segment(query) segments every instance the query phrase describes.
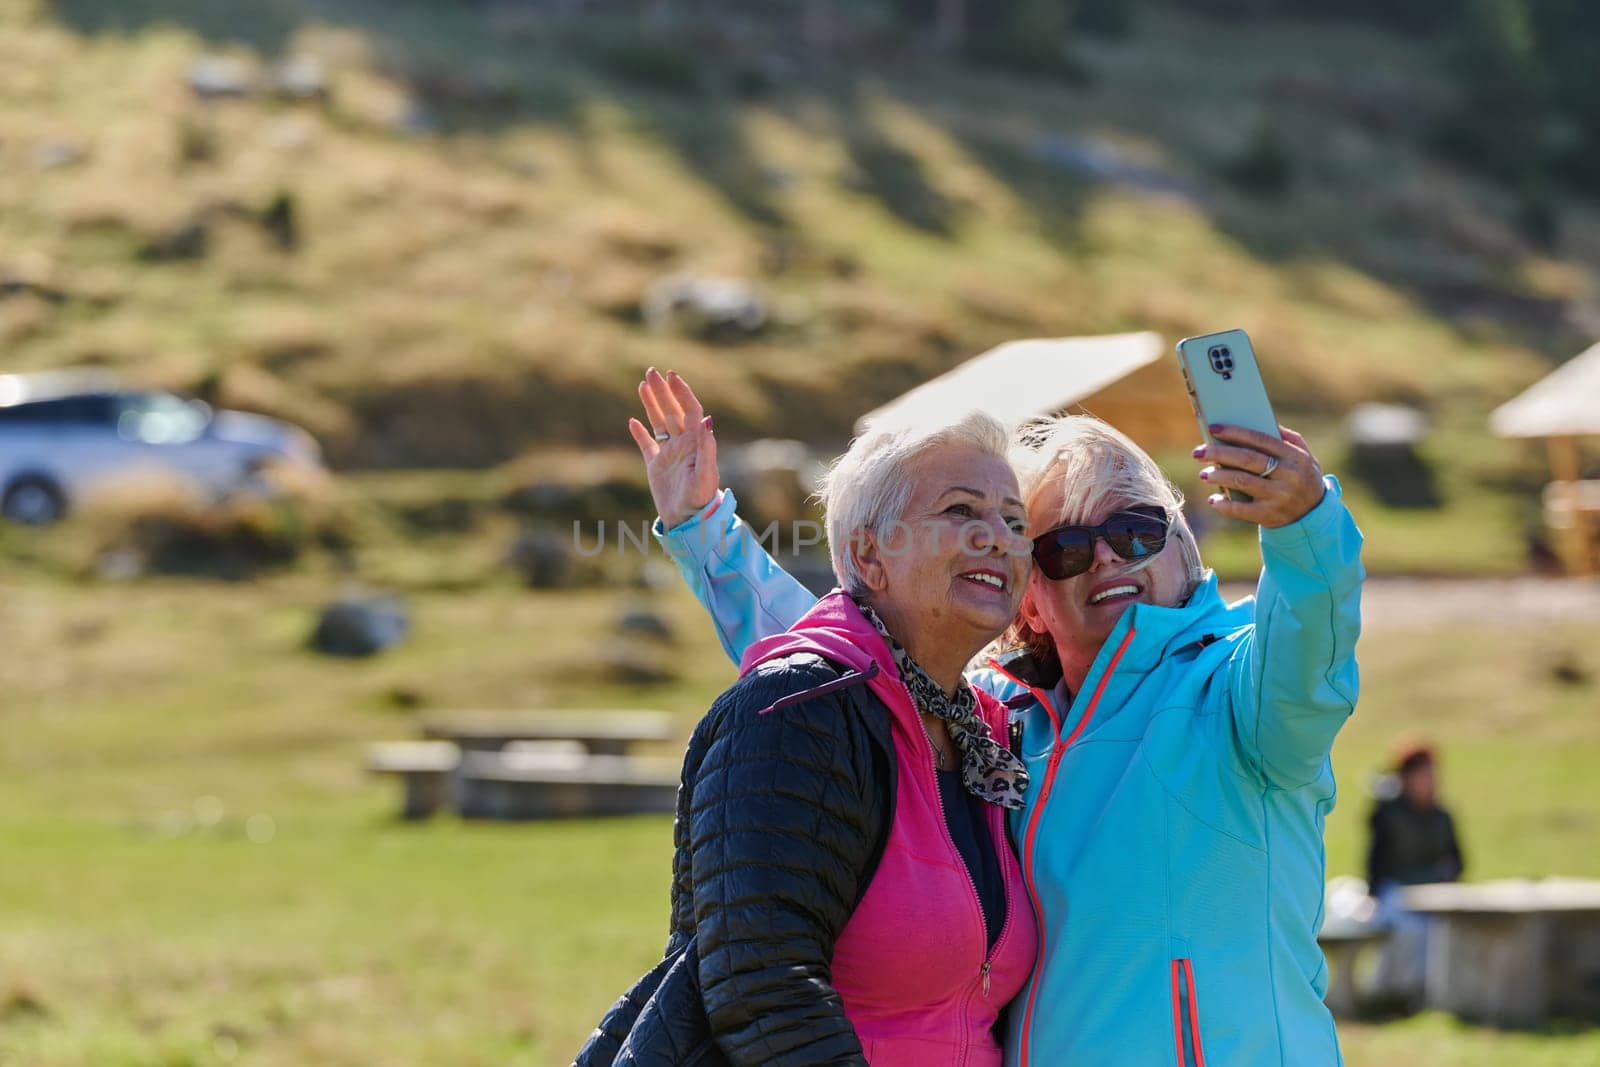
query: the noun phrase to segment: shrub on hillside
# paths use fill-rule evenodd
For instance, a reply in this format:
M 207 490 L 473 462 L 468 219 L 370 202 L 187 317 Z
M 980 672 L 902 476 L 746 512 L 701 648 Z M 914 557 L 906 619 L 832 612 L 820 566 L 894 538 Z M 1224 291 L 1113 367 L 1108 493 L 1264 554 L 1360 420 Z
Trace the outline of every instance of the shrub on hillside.
M 1544 187 L 1557 179 L 1568 181 L 1577 190 L 1591 194 L 1600 175 L 1600 95 L 1593 91 L 1595 70 L 1600 68 L 1600 9 L 1592 4 L 1522 0 L 1470 0 L 1454 32 L 1454 65 L 1464 90 L 1461 107 L 1441 125 L 1436 142 L 1447 154 L 1516 186 L 1523 198 L 1521 226 L 1533 239 L 1546 243 L 1554 240 L 1554 211 Z
M 1543 248 L 1552 248 L 1559 242 L 1561 227 L 1560 213 L 1556 200 L 1547 183 L 1531 175 L 1519 188 L 1516 220 L 1519 231 L 1530 241 Z
M 1441 152 L 1517 187 L 1561 180 L 1588 194 L 1600 183 L 1600 94 L 1594 91 L 1594 72 L 1600 68 L 1600 5 L 1570 0 L 1194 0 L 1173 0 L 1178 6 L 1206 14 L 1248 20 L 1327 18 L 1385 27 L 1438 40 L 1452 56 L 1462 102 L 1435 132 L 1434 144 Z M 1080 19 L 1096 9 L 1121 7 L 1119 0 L 1083 0 Z M 1547 216 L 1524 222 L 1524 229 L 1534 236 L 1551 221 Z
M 931 233 L 948 234 L 953 230 L 957 208 L 930 180 L 919 158 L 872 130 L 865 135 L 851 138 L 847 145 L 853 167 L 849 184 L 876 197 L 895 217 L 912 226 Z
M 1287 192 L 1293 183 L 1294 171 L 1292 159 L 1278 129 L 1276 121 L 1269 114 L 1262 116 L 1244 149 L 1234 158 L 1224 163 L 1221 174 L 1243 191 L 1269 196 L 1280 196 Z
M 1425 33 L 1446 30 L 1460 15 L 1463 0 L 1177 0 L 1179 6 L 1206 14 L 1237 18 L 1282 17 L 1299 17 L 1332 18 L 1383 25 L 1414 33 Z
M 501 502 L 506 511 L 532 519 L 593 524 L 603 521 L 636 521 L 653 517 L 654 507 L 647 485 L 641 477 L 628 474 L 608 475 L 585 471 L 575 471 L 564 477 L 547 475 L 519 483 L 507 492 Z
M 643 87 L 689 95 L 701 90 L 701 63 L 693 48 L 670 34 L 647 34 L 642 32 L 601 39 L 590 45 L 589 52 L 594 62 L 607 72 Z
M 144 574 L 183 575 L 237 580 L 293 565 L 316 547 L 343 553 L 354 540 L 347 519 L 335 505 L 327 482 L 286 469 L 263 469 L 255 490 L 215 502 L 205 502 L 180 485 L 164 480 L 129 480 L 121 490 L 96 503 L 83 517 L 84 536 L 92 548 L 95 567 L 105 576 L 122 577 Z
M 967 49 L 967 57 L 978 65 L 995 68 L 1012 74 L 1057 80 L 1073 86 L 1083 87 L 1089 84 L 1091 77 L 1087 68 L 1070 54 L 1062 44 L 1047 40 L 1002 36 L 977 39 Z
M 186 574 L 236 578 L 293 563 L 304 546 L 304 528 L 290 508 L 229 509 L 226 513 L 200 513 L 169 515 L 147 515 L 136 518 L 126 533 L 124 543 L 140 554 L 148 571 L 163 574 Z
M 1107 39 L 1125 39 L 1134 33 L 1137 12 L 1135 0 L 1079 0 L 1072 17 L 1072 28 L 1083 33 Z
M 976 6 L 971 15 L 972 23 L 966 47 L 968 56 L 976 62 L 1012 73 L 1059 79 L 1074 84 L 1085 84 L 1089 78 L 1086 69 L 1069 55 L 1066 47 L 1071 20 L 1071 8 L 1060 0 L 1006 0 L 1002 3 Z

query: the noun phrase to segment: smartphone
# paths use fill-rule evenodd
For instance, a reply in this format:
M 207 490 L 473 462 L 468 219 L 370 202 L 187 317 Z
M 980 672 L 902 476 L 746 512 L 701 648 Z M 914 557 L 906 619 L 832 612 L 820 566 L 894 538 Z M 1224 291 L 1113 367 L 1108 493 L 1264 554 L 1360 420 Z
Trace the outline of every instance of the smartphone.
M 1259 372 L 1256 357 L 1247 334 L 1243 330 L 1235 329 L 1183 339 L 1177 343 L 1176 352 L 1186 387 L 1203 436 L 1208 443 L 1216 443 L 1209 430 L 1211 424 L 1236 425 L 1281 437 L 1277 420 Z M 1234 500 L 1250 501 L 1249 495 L 1236 490 L 1228 490 Z

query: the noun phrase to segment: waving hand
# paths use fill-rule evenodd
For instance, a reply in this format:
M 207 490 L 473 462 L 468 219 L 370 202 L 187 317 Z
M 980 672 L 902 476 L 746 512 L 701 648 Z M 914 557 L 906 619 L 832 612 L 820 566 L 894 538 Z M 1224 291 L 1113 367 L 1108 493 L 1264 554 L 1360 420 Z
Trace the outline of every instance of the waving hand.
M 712 422 L 688 383 L 672 370 L 665 377 L 652 366 L 637 388 L 650 428 L 635 418 L 629 419 L 629 431 L 642 453 L 652 497 L 664 527 L 670 530 L 695 515 L 714 498 L 720 486 Z

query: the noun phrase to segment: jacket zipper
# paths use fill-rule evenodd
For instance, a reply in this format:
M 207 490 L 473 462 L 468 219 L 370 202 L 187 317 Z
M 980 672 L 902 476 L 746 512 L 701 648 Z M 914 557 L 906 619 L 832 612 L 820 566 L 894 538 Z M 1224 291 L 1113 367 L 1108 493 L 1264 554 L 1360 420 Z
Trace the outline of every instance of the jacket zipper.
M 1035 902 L 1040 899 L 1036 888 L 1034 842 L 1044 809 L 1050 795 L 1060 762 L 1065 751 L 1082 732 L 1091 718 L 1122 656 L 1137 633 L 1131 626 L 1109 663 L 1080 721 L 1066 739 L 1058 739 L 1053 745 L 1045 776 L 1024 837 L 1022 869 L 1030 894 Z M 1028 1067 L 1032 1021 L 1039 988 L 1042 982 L 1047 943 L 1046 925 L 1042 913 L 1038 917 L 1038 955 L 1021 1026 L 1021 1045 L 1018 1056 L 1021 1067 Z
M 967 879 L 977 911 L 985 949 L 985 954 L 979 975 L 981 994 L 986 1000 L 990 992 L 990 975 L 993 962 L 1011 927 L 1012 905 L 1003 857 L 999 856 L 1005 909 L 1001 929 L 991 949 L 988 945 L 988 929 L 974 877 L 961 857 L 949 830 L 948 817 L 938 779 L 938 770 L 934 755 L 931 734 L 922 719 L 914 698 L 905 682 L 900 679 L 900 684 L 905 693 L 912 712 L 916 714 L 928 745 L 927 765 L 933 773 L 934 792 L 941 816 L 941 827 L 951 850 L 956 856 Z M 961 1040 L 964 1048 L 967 1038 L 966 1030 L 967 1016 L 963 1011 Z
M 1188 958 L 1172 959 L 1171 972 L 1175 1038 L 1178 1067 L 1188 1067 L 1186 1048 L 1192 1048 L 1194 1052 L 1194 1067 L 1206 1067 L 1200 1033 L 1192 961 Z
M 938 779 L 938 769 L 933 750 L 931 734 L 922 718 L 908 686 L 901 679 L 900 684 L 906 694 L 909 705 L 918 720 L 928 744 L 928 754 L 927 765 L 933 773 L 934 793 L 941 817 L 941 828 L 952 852 L 961 860 L 960 854 L 949 831 L 948 817 Z M 987 994 L 987 984 L 989 963 L 987 950 L 988 934 L 987 921 L 983 915 L 982 904 L 973 875 L 964 860 L 959 864 L 966 876 L 976 906 L 986 948 L 985 961 L 980 973 Z M 1009 922 L 1009 905 L 1006 918 L 1003 924 L 1001 933 Z M 996 945 L 1000 942 L 997 936 Z

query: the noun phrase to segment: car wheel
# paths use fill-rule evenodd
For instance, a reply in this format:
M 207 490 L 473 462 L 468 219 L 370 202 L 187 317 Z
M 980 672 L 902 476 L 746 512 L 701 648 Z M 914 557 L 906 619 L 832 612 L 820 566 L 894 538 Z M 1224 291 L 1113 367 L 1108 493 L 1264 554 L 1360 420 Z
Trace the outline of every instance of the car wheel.
M 66 499 L 64 493 L 52 479 L 37 475 L 25 475 L 13 481 L 6 491 L 0 505 L 0 512 L 11 521 L 31 525 L 45 525 L 61 519 L 66 511 Z

